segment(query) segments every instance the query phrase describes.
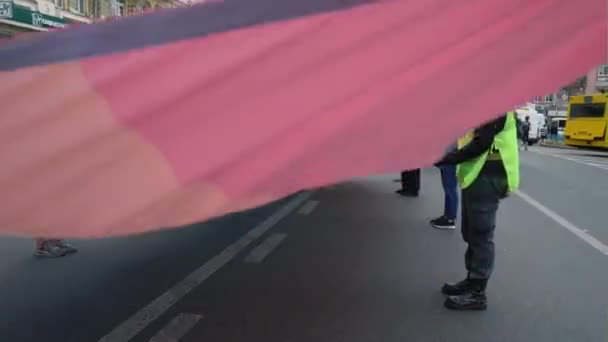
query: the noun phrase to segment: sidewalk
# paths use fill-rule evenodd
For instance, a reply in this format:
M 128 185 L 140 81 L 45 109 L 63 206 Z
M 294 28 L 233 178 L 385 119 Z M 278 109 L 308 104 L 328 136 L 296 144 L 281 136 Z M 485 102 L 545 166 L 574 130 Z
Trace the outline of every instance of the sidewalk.
M 577 148 L 565 145 L 563 141 L 546 141 L 542 142 L 539 142 L 539 146 L 554 148 L 565 149 L 575 149 Z

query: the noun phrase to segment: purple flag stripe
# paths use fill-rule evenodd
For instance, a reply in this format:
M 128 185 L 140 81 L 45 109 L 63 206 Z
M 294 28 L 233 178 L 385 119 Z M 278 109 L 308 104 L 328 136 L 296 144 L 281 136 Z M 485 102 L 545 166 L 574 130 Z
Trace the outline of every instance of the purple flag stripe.
M 202 4 L 187 8 L 159 11 L 147 15 L 130 17 L 118 21 L 94 25 L 85 25 L 77 28 L 43 34 L 26 40 L 13 42 L 0 46 L 0 71 L 51 63 L 62 62 L 83 58 L 120 52 L 151 46 L 158 45 L 205 36 L 210 34 L 245 28 L 250 26 L 292 19 L 332 11 L 343 10 L 374 2 L 374 0 L 224 0 L 226 1 Z

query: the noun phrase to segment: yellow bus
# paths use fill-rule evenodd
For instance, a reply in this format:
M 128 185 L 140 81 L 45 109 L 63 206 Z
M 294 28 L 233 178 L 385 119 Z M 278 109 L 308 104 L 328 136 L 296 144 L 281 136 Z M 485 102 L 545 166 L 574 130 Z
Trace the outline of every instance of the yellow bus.
M 608 149 L 607 130 L 608 118 L 607 111 L 608 94 L 595 94 L 597 95 L 577 96 L 571 96 L 568 111 L 568 116 L 564 133 L 566 145 L 578 147 L 590 147 Z

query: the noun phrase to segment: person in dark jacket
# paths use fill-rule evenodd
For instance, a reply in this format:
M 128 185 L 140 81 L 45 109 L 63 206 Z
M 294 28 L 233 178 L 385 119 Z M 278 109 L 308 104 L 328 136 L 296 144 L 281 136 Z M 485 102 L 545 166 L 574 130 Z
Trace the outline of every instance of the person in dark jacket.
M 529 136 L 531 125 L 530 121 L 529 120 L 529 116 L 525 116 L 525 121 L 521 123 L 521 140 L 523 144 L 526 151 L 528 150 L 529 142 Z
M 558 139 L 558 134 L 559 130 L 558 127 L 557 122 L 553 122 L 550 128 L 550 140 L 557 141 Z

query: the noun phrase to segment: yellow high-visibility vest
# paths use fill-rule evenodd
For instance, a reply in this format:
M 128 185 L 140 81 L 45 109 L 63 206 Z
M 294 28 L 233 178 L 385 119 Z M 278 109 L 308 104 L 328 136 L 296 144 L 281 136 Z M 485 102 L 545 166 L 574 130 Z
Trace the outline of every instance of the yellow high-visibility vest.
M 457 144 L 459 149 L 466 145 L 472 140 L 474 132 L 474 130 L 468 131 L 465 135 L 458 139 Z
M 508 113 L 504 127 L 495 137 L 491 148 L 490 148 L 478 157 L 458 164 L 457 169 L 457 176 L 460 187 L 464 190 L 471 185 L 476 179 L 480 173 L 489 157 L 491 151 L 497 150 L 505 170 L 508 182 L 508 188 L 509 192 L 515 191 L 519 186 L 520 177 L 519 172 L 519 155 L 518 150 L 517 127 L 514 112 Z

